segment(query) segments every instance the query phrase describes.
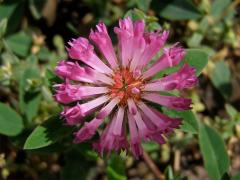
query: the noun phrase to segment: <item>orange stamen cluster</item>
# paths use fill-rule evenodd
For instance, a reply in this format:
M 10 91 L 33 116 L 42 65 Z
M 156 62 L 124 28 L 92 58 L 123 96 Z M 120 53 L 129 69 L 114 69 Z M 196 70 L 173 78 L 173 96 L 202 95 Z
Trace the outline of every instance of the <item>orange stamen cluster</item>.
M 119 69 L 117 70 L 116 70 L 113 76 L 114 83 L 113 85 L 109 87 L 110 91 L 110 96 L 113 97 L 117 97 L 121 99 L 120 103 L 119 104 L 124 106 L 127 104 L 127 100 L 131 97 L 134 101 L 138 101 L 140 99 L 142 86 L 143 86 L 143 81 L 139 78 L 134 78 L 133 73 L 128 70 L 130 69 Z M 136 88 L 140 91 L 136 93 L 133 92 Z

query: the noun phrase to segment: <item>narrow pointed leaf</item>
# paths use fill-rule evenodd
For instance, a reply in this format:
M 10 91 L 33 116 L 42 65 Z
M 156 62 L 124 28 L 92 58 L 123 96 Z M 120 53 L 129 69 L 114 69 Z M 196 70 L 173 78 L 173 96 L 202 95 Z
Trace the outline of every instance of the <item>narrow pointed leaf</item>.
M 204 165 L 211 179 L 221 179 L 221 178 L 224 174 L 224 173 L 228 172 L 229 166 L 229 158 L 225 147 L 224 142 L 220 135 L 213 129 L 206 125 L 201 124 L 199 128 L 199 139 L 200 147 L 204 161 Z

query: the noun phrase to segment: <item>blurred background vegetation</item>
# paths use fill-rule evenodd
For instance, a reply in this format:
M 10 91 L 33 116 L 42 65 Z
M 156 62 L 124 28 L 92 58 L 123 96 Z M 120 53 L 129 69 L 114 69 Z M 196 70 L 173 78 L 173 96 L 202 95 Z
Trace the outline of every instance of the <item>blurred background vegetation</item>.
M 234 0 L 0 0 L 0 143 L 0 179 L 19 180 L 57 179 L 70 180 L 115 179 L 119 180 L 130 179 L 144 179 L 148 180 L 157 179 L 224 179 L 240 180 L 240 54 L 240 0 Z M 184 125 L 170 136 L 168 143 L 161 146 L 150 142 L 144 144 L 144 148 L 147 154 L 143 159 L 136 160 L 129 154 L 123 153 L 119 156 L 114 154 L 101 158 L 92 150 L 90 144 L 86 143 L 79 145 L 72 145 L 72 128 L 63 126 L 62 122 L 57 115 L 62 108 L 53 100 L 51 85 L 59 81 L 53 73 L 54 66 L 61 59 L 66 59 L 65 45 L 67 41 L 80 35 L 87 37 L 91 28 L 100 20 L 104 21 L 109 28 L 110 34 L 116 42 L 112 27 L 117 25 L 118 19 L 129 16 L 135 19 L 144 19 L 147 24 L 147 29 L 151 31 L 158 29 L 169 29 L 171 33 L 169 43 L 179 41 L 184 47 L 189 49 L 188 58 L 194 57 L 193 64 L 201 69 L 205 66 L 199 78 L 199 83 L 197 87 L 183 94 L 193 99 L 193 110 L 180 114 L 164 110 L 172 116 L 181 116 L 184 120 Z

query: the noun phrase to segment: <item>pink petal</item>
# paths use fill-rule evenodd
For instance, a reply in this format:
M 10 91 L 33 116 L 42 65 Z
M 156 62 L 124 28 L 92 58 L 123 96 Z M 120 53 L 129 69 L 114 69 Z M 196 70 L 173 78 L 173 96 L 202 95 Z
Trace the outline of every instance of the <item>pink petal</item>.
M 105 106 L 104 106 L 94 119 L 88 123 L 86 122 L 84 126 L 75 134 L 75 138 L 74 143 L 79 143 L 89 139 L 95 134 L 96 130 L 100 125 L 106 116 L 108 116 L 112 110 L 118 102 L 118 99 L 113 99 Z
M 168 83 L 172 83 L 174 81 L 176 83 L 176 87 L 174 88 L 181 90 L 186 88 L 190 88 L 196 85 L 197 82 L 196 69 L 186 64 L 184 64 L 182 68 L 178 71 L 174 73 L 164 77 L 162 80 L 163 82 Z
M 128 107 L 129 111 L 132 115 L 136 115 L 137 111 L 137 108 L 133 100 L 132 99 L 128 99 L 127 103 L 128 101 Z
M 163 46 L 164 45 L 167 38 L 169 34 L 169 32 L 167 31 L 165 31 L 161 34 L 157 33 L 145 33 L 145 37 L 146 47 L 143 53 L 140 58 L 139 60 L 138 58 L 138 63 L 136 65 L 140 67 L 138 68 L 143 68 L 148 62 L 152 60 L 152 59 Z M 136 68 L 135 66 L 134 68 Z
M 169 91 L 175 89 L 177 86 L 177 81 L 174 80 L 165 82 L 161 79 L 160 79 L 158 80 L 157 80 L 153 82 L 148 83 L 144 86 L 143 91 Z
M 94 109 L 107 102 L 110 98 L 107 96 L 101 96 L 97 98 L 92 100 L 80 105 L 83 113 L 85 114 Z
M 97 25 L 97 29 L 94 33 L 94 31 L 91 31 L 90 36 L 89 36 L 91 40 L 93 40 L 96 44 L 109 63 L 112 68 L 116 68 L 118 66 L 117 61 L 116 55 L 114 51 L 114 49 L 112 45 L 112 42 L 108 34 L 107 29 L 104 23 L 102 22 L 101 22 Z
M 102 108 L 100 112 L 96 115 L 96 118 L 101 119 L 103 119 L 110 114 L 113 109 L 117 104 L 119 101 L 119 99 L 117 98 L 115 98 L 111 100 L 106 106 Z
M 56 93 L 54 96 L 56 101 L 61 102 L 59 103 L 67 104 L 71 102 L 79 100 L 78 99 L 78 98 L 76 94 L 78 93 L 78 89 L 75 87 L 66 82 L 65 84 L 58 84 L 54 85 L 54 86 Z
M 138 110 L 137 109 L 135 102 L 133 100 L 129 99 L 128 101 L 128 105 L 129 111 L 131 115 L 131 119 L 132 118 L 134 119 L 136 124 L 138 128 L 139 134 L 139 136 L 145 140 L 149 139 L 148 138 L 149 131 L 142 119 L 142 118 Z
M 191 105 L 192 102 L 191 99 L 184 98 L 180 97 L 170 96 L 162 96 L 154 93 L 150 93 L 148 94 L 144 94 L 143 97 L 145 99 L 161 105 L 169 108 L 174 109 L 181 111 L 191 109 L 190 105 Z
M 54 86 L 56 90 L 55 99 L 59 102 L 66 104 L 71 102 L 81 100 L 87 98 L 94 95 L 103 94 L 108 92 L 108 88 L 104 87 L 98 87 L 86 86 L 76 85 L 72 85 L 68 83 L 64 83 L 66 84 L 57 84 Z
M 65 118 L 68 125 L 75 125 L 81 123 L 83 120 L 84 115 L 83 115 L 79 104 L 75 105 L 77 106 L 71 107 L 64 107 L 64 109 L 62 113 L 61 112 L 61 116 Z
M 80 60 L 88 65 L 94 69 L 100 72 L 110 74 L 112 73 L 112 70 L 99 59 L 94 51 L 94 49 L 93 47 L 86 38 L 79 37 L 79 38 L 73 40 L 69 42 L 70 48 L 67 48 L 68 52 L 70 57 L 74 59 Z
M 118 135 L 114 134 L 116 126 L 117 120 L 118 122 L 117 116 L 119 115 L 115 115 L 113 119 L 109 123 L 103 132 L 98 142 L 93 144 L 95 150 L 96 149 L 102 157 L 103 156 L 103 152 L 106 151 L 109 153 L 110 152 L 113 150 L 117 151 L 119 152 L 122 148 L 123 150 L 128 149 L 128 143 L 126 137 L 125 130 L 121 128 L 121 133 Z
M 113 134 L 117 136 L 120 136 L 122 132 L 123 123 L 124 113 L 124 108 L 120 107 L 118 109 L 117 115 L 115 121 L 116 121 L 113 128 L 114 130 L 113 129 Z
M 139 101 L 138 106 L 142 111 L 142 115 L 143 114 L 150 119 L 153 124 L 157 127 L 161 127 L 162 131 L 163 130 L 167 129 L 168 125 L 165 121 L 164 123 L 164 120 L 155 114 L 152 110 L 152 109 L 142 102 L 140 102 Z
M 86 73 L 85 68 L 81 67 L 78 63 L 75 63 L 68 61 L 61 60 L 63 61 L 59 61 L 59 62 L 55 69 L 55 73 L 59 76 L 65 78 L 73 80 L 85 82 L 92 83 L 93 81 L 90 75 Z
M 145 85 L 143 90 L 146 91 L 168 91 L 176 89 L 183 90 L 181 89 L 189 88 L 193 87 L 197 82 L 196 72 L 195 68 L 188 66 L 190 65 L 184 64 L 182 68 L 178 71 L 169 75 L 166 76 L 153 82 L 148 83 Z
M 89 122 L 86 122 L 82 128 L 77 132 L 76 131 L 75 136 L 74 143 L 80 143 L 87 140 L 92 138 L 96 132 L 97 128 L 99 127 L 103 120 L 104 119 L 99 119 L 95 118 Z
M 150 77 L 154 75 L 158 72 L 166 68 L 174 66 L 178 64 L 183 58 L 185 54 L 185 53 L 184 49 L 177 45 L 179 44 L 177 43 L 172 46 L 173 47 L 167 48 L 165 48 L 164 51 L 163 55 L 158 59 L 156 63 L 152 66 L 145 72 L 144 71 L 143 78 L 145 79 Z
M 137 128 L 136 127 L 135 120 L 130 112 L 129 114 L 128 112 L 128 120 L 130 135 L 130 142 L 131 150 L 133 154 L 137 159 L 143 154 L 143 150 L 141 144 L 141 139 L 139 135 L 138 134 Z

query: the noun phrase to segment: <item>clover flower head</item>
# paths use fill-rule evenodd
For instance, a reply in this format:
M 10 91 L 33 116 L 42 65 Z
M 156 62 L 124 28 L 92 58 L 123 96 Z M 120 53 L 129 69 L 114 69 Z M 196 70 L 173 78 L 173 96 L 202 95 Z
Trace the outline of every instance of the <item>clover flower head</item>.
M 181 111 L 190 109 L 191 100 L 183 97 L 167 96 L 160 93 L 165 91 L 180 90 L 193 87 L 197 82 L 197 78 L 195 74 L 195 69 L 185 64 L 176 72 L 154 80 L 151 79 L 156 73 L 167 68 L 178 65 L 184 57 L 185 53 L 184 49 L 177 43 L 169 47 L 164 47 L 166 41 L 169 35 L 169 31 L 144 32 L 145 24 L 143 20 L 133 22 L 129 17 L 119 21 L 119 27 L 115 27 L 114 30 L 118 38 L 118 54 L 117 56 L 105 24 L 101 22 L 97 25 L 95 30 L 91 30 L 89 38 L 95 45 L 103 56 L 98 56 L 95 51 L 93 46 L 88 39 L 81 37 L 69 41 L 67 49 L 69 56 L 72 60 L 61 60 L 56 67 L 55 73 L 64 80 L 64 83 L 54 85 L 56 101 L 64 105 L 62 116 L 68 125 L 81 125 L 81 128 L 75 134 L 74 143 L 80 143 L 91 139 L 96 133 L 100 126 L 105 124 L 104 130 L 101 133 L 99 140 L 93 143 L 93 148 L 98 151 L 102 156 L 104 152 L 130 150 L 137 159 L 143 152 L 141 141 L 155 141 L 160 144 L 165 143 L 167 135 L 181 124 L 181 119 L 168 117 L 154 108 L 150 104 L 155 103 L 168 108 Z M 161 56 L 153 63 L 149 63 L 162 48 L 163 50 Z M 91 121 L 85 121 L 86 117 L 93 113 L 97 113 Z

